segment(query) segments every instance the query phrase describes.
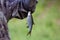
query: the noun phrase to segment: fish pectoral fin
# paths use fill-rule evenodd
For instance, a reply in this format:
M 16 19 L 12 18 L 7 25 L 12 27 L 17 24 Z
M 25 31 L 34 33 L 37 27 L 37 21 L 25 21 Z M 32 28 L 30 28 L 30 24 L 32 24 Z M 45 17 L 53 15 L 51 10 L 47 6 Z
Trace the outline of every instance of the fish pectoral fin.
M 26 27 L 29 28 L 29 26 Z

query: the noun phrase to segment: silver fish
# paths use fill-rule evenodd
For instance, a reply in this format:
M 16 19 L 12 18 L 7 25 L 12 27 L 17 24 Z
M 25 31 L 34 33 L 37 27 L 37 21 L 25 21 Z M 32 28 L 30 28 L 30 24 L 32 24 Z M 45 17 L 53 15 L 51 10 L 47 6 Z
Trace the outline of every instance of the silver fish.
M 28 34 L 27 35 L 31 34 L 29 35 L 31 35 L 32 27 L 34 23 L 32 15 L 30 11 L 29 10 L 27 18 L 27 22 L 29 30 Z

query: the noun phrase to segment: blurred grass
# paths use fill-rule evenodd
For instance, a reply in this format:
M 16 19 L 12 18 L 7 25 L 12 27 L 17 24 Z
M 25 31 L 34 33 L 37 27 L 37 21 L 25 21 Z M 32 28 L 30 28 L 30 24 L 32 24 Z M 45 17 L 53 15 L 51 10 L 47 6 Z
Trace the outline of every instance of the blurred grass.
M 44 12 L 45 11 L 45 9 L 47 6 L 48 5 L 48 2 L 50 2 L 50 1 L 47 2 L 47 1 L 46 2 L 45 1 L 43 2 L 42 0 L 39 0 L 39 3 L 37 5 L 36 11 L 34 12 L 33 17 L 34 17 L 34 22 L 35 22 L 35 25 L 33 26 L 32 34 L 31 37 L 30 36 L 26 36 L 27 33 L 28 33 L 28 29 L 26 27 L 28 25 L 26 24 L 26 19 L 23 20 L 20 20 L 15 18 L 14 19 L 12 19 L 9 21 L 8 26 L 9 26 L 10 39 L 11 38 L 11 40 L 60 40 L 60 23 L 59 23 L 60 21 L 59 19 L 60 19 L 60 10 L 59 7 L 60 7 L 60 5 L 57 5 L 58 4 L 56 0 L 55 4 L 51 6 L 51 8 L 49 8 L 49 11 L 47 10 L 47 12 Z M 43 18 L 42 19 L 40 15 L 43 13 L 44 15 L 42 16 Z M 54 1 L 53 1 L 54 2 Z M 44 17 L 43 16 L 44 16 Z M 59 20 L 59 21 L 58 21 Z M 59 25 L 58 25 L 59 24 Z

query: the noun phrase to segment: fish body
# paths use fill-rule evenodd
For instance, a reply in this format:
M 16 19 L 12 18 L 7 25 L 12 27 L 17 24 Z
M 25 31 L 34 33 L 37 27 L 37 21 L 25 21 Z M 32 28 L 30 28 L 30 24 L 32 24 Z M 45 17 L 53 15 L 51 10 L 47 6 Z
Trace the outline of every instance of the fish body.
M 34 24 L 33 18 L 31 12 L 28 12 L 27 21 L 28 26 L 29 30 L 28 34 L 26 35 L 31 34 L 33 24 Z

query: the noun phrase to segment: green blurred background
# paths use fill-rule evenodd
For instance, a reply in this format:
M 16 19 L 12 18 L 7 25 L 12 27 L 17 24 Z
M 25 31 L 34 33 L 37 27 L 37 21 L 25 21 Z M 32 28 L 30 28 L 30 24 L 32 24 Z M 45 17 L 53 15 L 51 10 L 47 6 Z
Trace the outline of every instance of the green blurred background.
M 9 32 L 11 40 L 60 40 L 60 0 L 39 0 L 37 6 L 36 5 L 36 10 L 33 14 L 35 25 L 33 26 L 32 35 L 30 36 L 26 36 L 27 32 L 28 34 L 28 29 L 26 28 L 27 24 L 26 23 L 26 19 L 22 20 L 14 18 L 10 20 L 8 24 L 9 28 Z

